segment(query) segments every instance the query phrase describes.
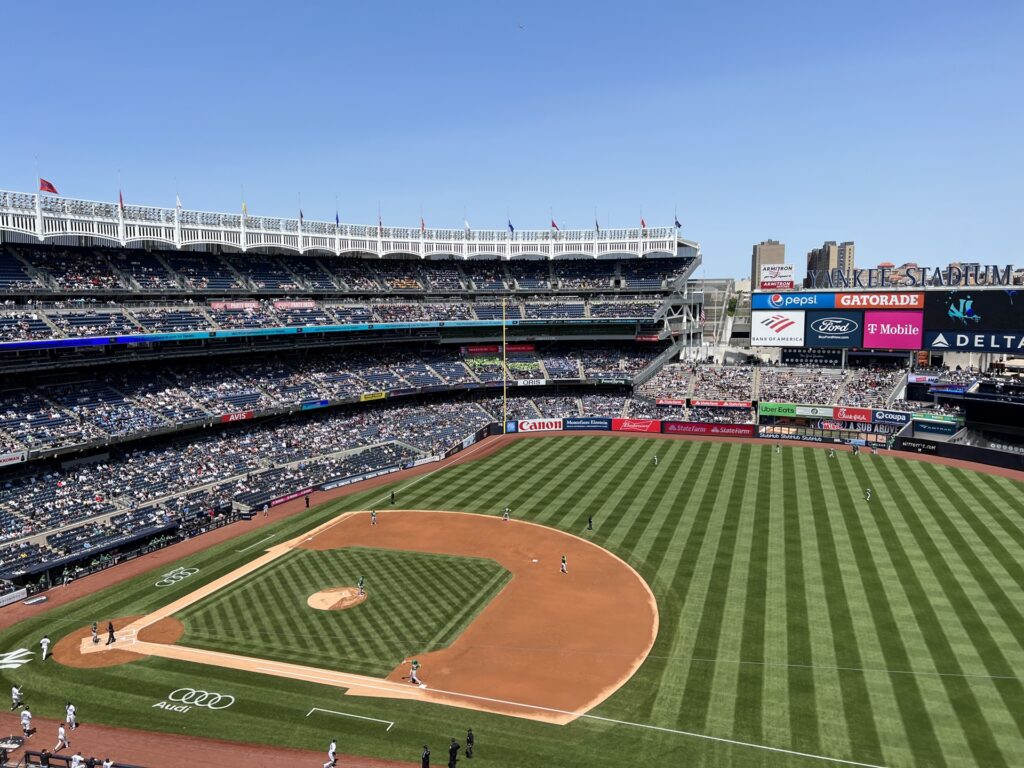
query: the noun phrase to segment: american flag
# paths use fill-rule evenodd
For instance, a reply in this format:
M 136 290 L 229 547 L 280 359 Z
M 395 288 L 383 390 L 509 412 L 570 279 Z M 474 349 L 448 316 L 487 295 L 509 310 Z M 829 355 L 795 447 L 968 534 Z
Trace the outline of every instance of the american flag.
M 704 308 L 702 304 L 699 315 L 699 319 L 700 325 L 705 324 L 706 320 L 706 314 Z

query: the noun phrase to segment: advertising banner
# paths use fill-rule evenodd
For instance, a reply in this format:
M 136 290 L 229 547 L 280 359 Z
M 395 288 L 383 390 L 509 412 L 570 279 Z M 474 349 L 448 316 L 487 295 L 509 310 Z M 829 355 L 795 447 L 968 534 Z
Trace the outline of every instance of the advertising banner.
M 308 495 L 314 491 L 314 487 L 307 487 L 289 494 L 273 499 L 269 502 L 269 506 L 276 506 L 283 503 Z
M 636 341 L 641 342 L 658 342 L 660 337 L 656 334 L 645 334 L 643 335 L 637 335 L 635 338 Z
M 790 347 L 802 347 L 804 343 L 804 324 L 805 320 L 803 311 L 777 311 L 773 312 L 753 311 L 751 323 L 751 346 Z
M 260 306 L 258 301 L 250 300 L 248 301 L 211 301 L 209 304 L 210 308 L 216 310 L 241 310 L 256 309 Z
M 24 462 L 27 460 L 27 451 L 23 450 L 19 451 L 14 451 L 0 454 L 0 467 L 2 467 Z
M 0 607 L 12 604 L 26 598 L 27 596 L 27 588 L 21 588 L 3 595 L 0 595 Z
M 835 293 L 753 293 L 752 298 L 752 309 L 756 310 L 815 309 L 830 309 L 835 307 Z
M 835 418 L 833 407 L 809 405 L 797 405 L 795 409 L 797 416 L 820 418 Z
M 1020 354 L 1024 353 L 1024 331 L 1010 332 L 1006 331 L 989 333 L 983 332 L 970 333 L 966 332 L 940 331 L 928 331 L 924 334 L 923 345 L 926 349 L 939 350 L 1000 352 Z M 1018 320 L 1020 324 L 1024 325 L 1024 320 Z
M 254 416 L 254 411 L 249 411 L 239 412 L 228 414 L 224 414 L 220 416 L 220 423 L 227 423 L 252 419 Z
M 759 286 L 761 290 L 767 290 L 771 291 L 780 290 L 790 290 L 795 287 L 794 276 L 794 266 L 790 264 L 761 265 L 760 283 Z
M 673 406 L 686 407 L 686 400 L 677 398 L 659 398 L 655 400 L 657 406 Z
M 840 367 L 842 363 L 843 350 L 839 348 L 790 348 L 781 348 L 780 360 L 785 365 L 789 365 L 809 367 Z
M 563 419 L 531 419 L 529 420 L 522 420 L 518 421 L 518 432 L 524 432 L 553 431 L 558 431 L 562 430 Z
M 820 311 L 806 312 L 805 343 L 807 347 L 818 348 L 858 348 L 862 346 L 863 332 L 863 312 L 835 311 L 826 312 Z
M 869 349 L 887 349 L 916 350 L 921 349 L 923 321 L 923 312 L 919 311 L 900 312 L 896 311 L 866 311 L 864 319 L 864 330 L 863 347 Z
M 752 401 L 715 400 L 691 400 L 691 407 L 721 408 L 748 409 L 752 407 Z
M 516 385 L 521 387 L 524 386 L 539 386 L 544 385 L 547 383 L 545 379 L 520 379 L 516 381 Z
M 1024 331 L 1024 296 L 1018 290 L 1001 290 L 978 289 L 974 290 L 936 291 L 928 292 L 925 305 L 925 327 L 929 329 L 970 332 L 1007 331 Z
M 917 374 L 913 373 L 908 375 L 908 383 L 922 383 L 931 384 L 936 383 L 939 379 L 938 374 Z
M 920 433 L 927 434 L 952 435 L 959 431 L 959 426 L 955 424 L 931 421 L 920 421 L 915 419 L 913 428 L 915 435 Z
M 568 431 L 583 430 L 602 430 L 606 431 L 612 429 L 612 418 L 584 417 L 571 417 L 563 419 L 563 429 Z
M 309 300 L 275 300 L 273 303 L 274 308 L 279 309 L 312 309 L 317 307 L 315 301 Z
M 760 416 L 775 416 L 792 417 L 796 416 L 796 405 L 787 403 L 760 402 L 758 408 L 758 412 Z
M 362 393 L 359 398 L 360 402 L 364 402 L 371 401 L 386 399 L 387 393 L 382 391 L 380 392 Z
M 833 409 L 833 418 L 837 420 L 864 423 L 872 423 L 872 410 L 867 408 L 841 407 L 837 407 Z
M 882 293 L 864 292 L 856 293 L 841 293 L 836 296 L 836 307 L 846 309 L 923 309 L 925 305 L 924 293 L 915 292 L 888 292 Z
M 883 410 L 872 410 L 872 422 L 876 424 L 886 424 L 899 426 L 903 426 L 909 423 L 911 419 L 911 415 L 907 412 Z
M 505 421 L 505 429 L 506 433 L 514 433 L 518 431 L 518 423 L 515 421 Z
M 897 438 L 897 446 L 900 450 L 913 451 L 920 453 L 928 453 L 932 454 L 937 453 L 938 445 L 933 442 L 925 440 L 916 440 L 912 438 Z
M 751 437 L 755 436 L 755 426 L 751 424 L 726 424 L 695 422 L 662 421 L 662 432 L 668 434 L 712 435 L 725 436 Z
M 773 427 L 759 427 L 757 436 L 764 439 L 775 440 L 794 441 L 833 444 L 841 444 L 844 442 L 842 438 L 784 432 L 778 434 Z
M 461 353 L 464 355 L 493 355 L 498 354 L 500 350 L 499 345 L 495 344 L 489 345 L 467 345 L 461 347 Z
M 613 431 L 634 432 L 661 432 L 661 421 L 656 419 L 635 419 L 613 418 L 611 428 Z
M 325 407 L 330 403 L 325 399 L 323 400 L 302 402 L 301 406 L 301 410 L 310 410 Z
M 506 351 L 510 353 L 525 352 L 535 352 L 535 345 L 531 343 L 519 343 L 515 344 L 506 344 Z
M 929 421 L 953 423 L 960 423 L 960 417 L 955 415 L 937 412 L 922 411 L 913 414 L 914 421 Z

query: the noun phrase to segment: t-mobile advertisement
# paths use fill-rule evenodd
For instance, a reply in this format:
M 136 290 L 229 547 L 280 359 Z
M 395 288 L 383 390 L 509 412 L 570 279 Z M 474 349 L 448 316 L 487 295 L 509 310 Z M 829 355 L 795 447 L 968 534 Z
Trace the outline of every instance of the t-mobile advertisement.
M 865 311 L 863 347 L 867 349 L 886 349 L 917 350 L 921 349 L 923 320 L 923 311 Z

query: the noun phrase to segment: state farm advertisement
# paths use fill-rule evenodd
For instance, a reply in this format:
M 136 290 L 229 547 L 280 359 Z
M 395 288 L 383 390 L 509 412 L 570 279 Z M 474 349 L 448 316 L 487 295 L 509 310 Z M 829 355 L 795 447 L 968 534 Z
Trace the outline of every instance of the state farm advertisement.
M 869 349 L 883 349 L 920 350 L 922 341 L 923 311 L 904 312 L 896 311 L 869 311 L 865 313 L 863 347 Z
M 520 420 L 518 423 L 518 432 L 559 431 L 563 429 L 563 423 L 562 419 L 532 419 L 530 420 Z
M 686 403 L 685 399 L 671 398 L 657 398 L 655 402 L 659 406 L 676 406 L 685 407 Z
M 752 401 L 702 400 L 691 400 L 691 407 L 718 408 L 725 408 L 748 409 L 752 407 Z
M 761 265 L 760 284 L 760 290 L 770 290 L 793 289 L 795 285 L 794 278 L 794 266 L 790 264 Z
M 254 416 L 254 411 L 249 411 L 239 412 L 221 415 L 220 420 L 221 423 L 227 423 L 252 419 Z
M 749 437 L 755 436 L 755 426 L 751 424 L 720 424 L 712 423 L 664 421 L 662 425 L 662 432 L 669 434 L 681 434 Z
M 866 293 L 841 293 L 836 295 L 835 307 L 847 309 L 867 309 L 876 308 L 899 309 L 924 309 L 924 293 L 905 292 Z
M 840 421 L 867 423 L 871 423 L 872 419 L 872 413 L 871 409 L 864 408 L 842 407 L 836 407 L 833 412 L 833 418 Z
M 612 431 L 637 432 L 650 432 L 659 433 L 661 430 L 661 421 L 656 419 L 634 419 L 612 418 Z

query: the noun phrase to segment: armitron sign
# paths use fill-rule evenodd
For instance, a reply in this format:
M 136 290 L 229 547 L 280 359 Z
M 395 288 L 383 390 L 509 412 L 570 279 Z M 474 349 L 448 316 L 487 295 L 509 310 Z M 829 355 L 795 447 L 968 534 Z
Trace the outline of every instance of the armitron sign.
M 772 290 L 793 289 L 795 285 L 794 278 L 794 268 L 792 264 L 777 264 L 773 265 L 762 265 L 760 277 L 760 290 Z

